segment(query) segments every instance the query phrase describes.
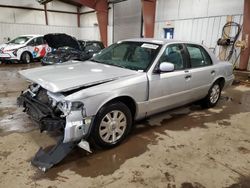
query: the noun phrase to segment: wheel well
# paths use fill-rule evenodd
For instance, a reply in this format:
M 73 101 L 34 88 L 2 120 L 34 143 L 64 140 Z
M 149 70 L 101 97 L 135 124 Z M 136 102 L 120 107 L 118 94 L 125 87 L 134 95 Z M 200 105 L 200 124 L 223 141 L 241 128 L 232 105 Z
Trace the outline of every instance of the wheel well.
M 127 96 L 120 96 L 122 97 L 118 97 L 113 99 L 106 103 L 106 104 L 116 102 L 121 102 L 127 106 L 130 110 L 133 118 L 134 119 L 136 112 L 136 104 L 135 102 L 131 97 Z
M 221 77 L 219 78 L 214 82 L 218 82 L 220 84 L 221 88 L 223 88 L 225 83 L 225 78 Z
M 29 54 L 32 60 L 33 58 L 33 57 L 31 53 L 32 52 L 26 51 L 24 51 L 23 53 L 22 51 L 21 58 L 22 56 L 25 52 Z

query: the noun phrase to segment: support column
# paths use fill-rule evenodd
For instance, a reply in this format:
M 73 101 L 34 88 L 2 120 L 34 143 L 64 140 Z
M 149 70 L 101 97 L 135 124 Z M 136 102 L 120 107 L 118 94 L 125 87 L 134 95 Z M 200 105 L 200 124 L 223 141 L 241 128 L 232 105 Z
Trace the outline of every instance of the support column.
M 241 50 L 240 60 L 239 69 L 242 70 L 246 70 L 248 65 L 250 53 L 250 20 L 250 0 L 244 0 L 244 8 L 243 23 L 242 40 L 246 40 L 247 46 L 247 48 Z
M 97 14 L 97 18 L 99 26 L 100 33 L 101 39 L 101 40 L 106 48 L 108 42 L 107 38 L 108 28 L 108 1 L 106 0 L 74 0 L 74 1 L 83 5 L 84 6 L 86 6 L 96 10 Z
M 44 6 L 45 20 L 46 25 L 48 25 L 48 21 L 47 8 L 47 4 L 45 2 Z
M 96 2 L 96 6 L 95 9 L 97 12 L 97 18 L 99 26 L 100 33 L 102 42 L 103 42 L 105 47 L 107 47 L 108 40 L 107 36 L 108 38 L 108 5 L 107 0 L 99 0 Z
M 148 37 L 150 38 L 154 37 L 155 18 L 156 6 L 156 0 L 142 0 L 143 19 L 144 25 L 144 37 Z
M 81 17 L 80 12 L 80 7 L 77 7 L 77 24 L 79 28 L 80 26 L 80 21 L 81 23 L 80 19 L 80 15 Z

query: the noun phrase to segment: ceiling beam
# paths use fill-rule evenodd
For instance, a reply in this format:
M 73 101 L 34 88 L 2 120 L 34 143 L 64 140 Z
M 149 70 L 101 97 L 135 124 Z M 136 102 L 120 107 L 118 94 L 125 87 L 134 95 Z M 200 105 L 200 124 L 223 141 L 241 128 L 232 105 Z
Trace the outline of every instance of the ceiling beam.
M 108 1 L 106 0 L 72 0 L 75 2 L 79 3 L 83 6 L 86 6 L 95 10 L 96 11 L 99 28 L 100 32 L 101 40 L 105 46 L 107 46 L 108 40 L 107 36 L 108 34 L 107 29 L 108 31 Z
M 86 6 L 90 8 L 95 9 L 96 1 L 98 0 L 71 0 L 74 2 L 83 5 L 81 6 Z

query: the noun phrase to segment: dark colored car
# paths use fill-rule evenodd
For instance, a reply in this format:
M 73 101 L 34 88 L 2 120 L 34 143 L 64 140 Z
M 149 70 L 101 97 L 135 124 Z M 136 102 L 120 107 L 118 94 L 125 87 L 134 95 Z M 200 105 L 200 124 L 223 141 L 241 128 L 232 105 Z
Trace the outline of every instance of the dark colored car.
M 85 40 L 77 40 L 73 37 L 66 34 L 48 34 L 43 37 L 48 44 L 53 50 L 44 57 L 41 61 L 42 65 L 47 65 L 58 64 L 63 63 L 70 60 L 78 60 L 82 61 L 90 59 L 95 53 L 97 53 L 104 48 L 104 47 L 103 43 L 99 41 Z

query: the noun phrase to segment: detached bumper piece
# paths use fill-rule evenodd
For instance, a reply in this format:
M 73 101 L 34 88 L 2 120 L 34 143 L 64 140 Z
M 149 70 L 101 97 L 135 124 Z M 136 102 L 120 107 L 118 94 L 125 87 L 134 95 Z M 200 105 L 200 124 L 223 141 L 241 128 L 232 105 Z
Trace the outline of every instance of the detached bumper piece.
M 41 132 L 45 130 L 50 131 L 58 131 L 64 130 L 65 124 L 65 120 L 60 118 L 49 105 L 45 104 L 38 100 L 32 97 L 31 96 L 28 92 L 25 92 L 20 95 L 17 100 L 18 105 L 23 106 L 25 112 L 30 115 L 32 119 L 36 121 L 39 124 Z M 37 167 L 44 172 L 45 172 L 52 167 L 57 164 L 61 161 L 76 147 L 78 143 L 76 142 L 71 142 L 63 143 L 64 138 L 65 137 L 61 136 L 56 145 L 49 151 L 46 153 L 41 147 L 35 155 L 31 162 L 32 164 L 33 165 Z
M 77 145 L 77 143 L 75 142 L 63 143 L 63 138 L 61 137 L 58 142 L 48 153 L 44 152 L 42 148 L 40 148 L 31 162 L 32 164 L 33 165 L 37 167 L 44 172 L 45 172 L 52 167 L 57 164 L 65 158 Z

